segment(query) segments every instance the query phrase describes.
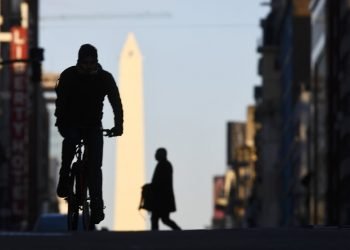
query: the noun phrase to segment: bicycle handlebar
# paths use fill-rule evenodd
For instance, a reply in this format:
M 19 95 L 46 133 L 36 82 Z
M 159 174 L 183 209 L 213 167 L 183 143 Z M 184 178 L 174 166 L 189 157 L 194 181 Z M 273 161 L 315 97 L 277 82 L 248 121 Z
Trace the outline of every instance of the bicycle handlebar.
M 103 135 L 108 137 L 112 137 L 121 136 L 117 134 L 116 131 L 115 131 L 112 129 L 102 129 L 103 133 Z

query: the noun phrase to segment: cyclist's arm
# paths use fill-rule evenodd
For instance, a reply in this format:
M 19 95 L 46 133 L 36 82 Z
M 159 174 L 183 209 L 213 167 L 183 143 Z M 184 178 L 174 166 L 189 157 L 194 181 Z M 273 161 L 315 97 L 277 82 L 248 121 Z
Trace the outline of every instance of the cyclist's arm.
M 68 87 L 67 78 L 63 72 L 60 76 L 58 80 L 58 82 L 55 89 L 57 97 L 55 103 L 56 108 L 54 113 L 57 119 L 56 120 L 56 126 L 65 126 L 67 117 L 68 94 Z
M 114 118 L 115 126 L 121 129 L 123 128 L 123 109 L 121 100 L 118 88 L 116 83 L 112 75 L 109 75 L 108 84 L 107 96 L 112 108 L 114 114 Z

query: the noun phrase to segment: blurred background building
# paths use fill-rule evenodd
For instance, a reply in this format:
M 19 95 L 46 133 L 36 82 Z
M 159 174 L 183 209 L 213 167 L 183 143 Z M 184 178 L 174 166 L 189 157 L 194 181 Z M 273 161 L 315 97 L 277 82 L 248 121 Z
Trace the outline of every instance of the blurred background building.
M 49 171 L 48 147 L 49 139 L 49 126 L 48 113 L 41 83 L 41 62 L 43 58 L 43 50 L 38 47 L 38 1 L 20 1 L 0 0 L 0 58 L 1 62 L 0 69 L 0 143 L 1 147 L 0 184 L 0 230 L 30 230 L 40 213 L 57 210 L 57 202 L 51 198 Z
M 222 176 L 218 176 L 214 177 L 214 212 L 212 222 L 212 228 L 220 228 L 243 227 L 250 223 L 255 223 L 250 220 L 255 212 L 253 205 L 253 200 L 254 194 L 253 190 L 256 179 L 256 153 L 254 137 L 256 132 L 255 113 L 255 107 L 251 106 L 247 109 L 247 122 L 227 122 L 227 166 L 226 173 Z M 247 206 L 252 203 L 252 206 Z
M 228 161 L 228 167 L 233 170 L 235 177 L 228 180 L 235 195 L 225 195 L 225 217 L 231 216 L 237 220 L 232 223 L 218 225 L 224 227 L 262 227 L 320 225 L 349 225 L 350 221 L 350 78 L 350 3 L 345 0 L 272 0 L 266 3 L 271 10 L 261 22 L 262 38 L 257 49 L 260 54 L 258 72 L 262 81 L 254 90 L 255 100 L 254 125 L 256 130 L 254 144 L 244 143 L 245 147 L 252 145 L 257 154 L 251 153 L 249 158 L 256 172 L 251 175 L 254 182 L 243 202 L 238 190 L 243 187 L 239 179 L 239 173 L 236 160 Z M 243 130 L 231 130 L 236 132 L 227 134 L 227 141 L 236 141 L 243 136 L 247 136 L 247 132 Z M 228 144 L 228 158 L 239 158 L 239 150 L 231 152 L 233 144 Z M 234 123 L 229 126 L 238 126 L 239 123 Z M 218 224 L 213 224 L 213 228 L 217 228 Z

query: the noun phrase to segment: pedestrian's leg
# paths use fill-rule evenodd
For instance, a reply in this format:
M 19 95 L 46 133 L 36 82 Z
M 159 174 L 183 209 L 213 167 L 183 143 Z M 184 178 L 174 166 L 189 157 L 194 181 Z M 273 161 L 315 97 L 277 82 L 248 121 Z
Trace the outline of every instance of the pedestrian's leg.
M 102 131 L 98 128 L 94 128 L 92 129 L 88 129 L 86 135 L 87 156 L 88 168 L 88 182 L 89 190 L 91 201 L 91 216 L 95 224 L 97 224 L 104 219 L 104 213 L 103 211 L 104 207 L 102 191 L 102 185 L 103 187 L 102 178 L 102 171 L 103 145 L 103 136 Z
M 152 212 L 151 219 L 151 230 L 155 231 L 159 230 L 158 222 L 159 218 L 159 216 L 156 212 Z
M 161 217 L 162 222 L 166 225 L 173 229 L 174 230 L 181 230 L 181 229 L 174 221 L 170 219 L 170 217 L 169 213 L 165 213 L 167 214 L 163 214 Z

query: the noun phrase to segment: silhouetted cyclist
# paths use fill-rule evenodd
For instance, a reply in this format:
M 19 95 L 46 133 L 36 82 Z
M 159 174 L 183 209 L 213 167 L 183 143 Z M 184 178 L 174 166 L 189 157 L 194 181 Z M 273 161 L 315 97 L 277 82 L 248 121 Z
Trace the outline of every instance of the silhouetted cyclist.
M 159 230 L 158 222 L 160 218 L 164 224 L 168 226 L 174 230 L 181 230 L 179 226 L 172 220 L 170 218 L 170 212 L 175 212 L 176 210 L 175 198 L 173 188 L 173 171 L 171 163 L 167 160 L 167 152 L 165 148 L 159 148 L 156 152 L 155 157 L 158 162 L 155 169 L 152 179 L 152 193 L 153 203 L 151 219 L 151 230 Z
M 89 190 L 91 201 L 91 216 L 93 223 L 97 224 L 104 219 L 104 207 L 102 191 L 102 172 L 103 142 L 102 122 L 103 110 L 103 102 L 106 95 L 114 112 L 114 126 L 111 131 L 111 136 L 120 136 L 123 132 L 123 112 L 122 105 L 118 89 L 113 76 L 102 68 L 98 61 L 97 49 L 93 46 L 89 44 L 83 44 L 79 50 L 77 64 L 66 69 L 61 73 L 56 89 L 57 94 L 55 116 L 59 133 L 63 136 L 62 151 L 62 161 L 57 189 L 57 195 L 63 198 L 68 196 L 69 188 L 69 174 L 71 164 L 74 158 L 76 145 L 83 139 L 88 149 L 88 176 Z

